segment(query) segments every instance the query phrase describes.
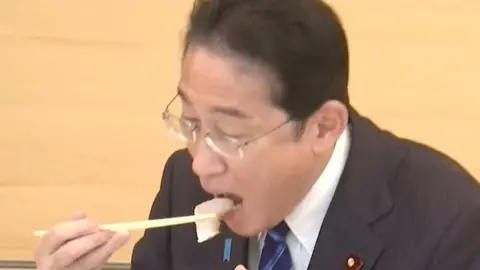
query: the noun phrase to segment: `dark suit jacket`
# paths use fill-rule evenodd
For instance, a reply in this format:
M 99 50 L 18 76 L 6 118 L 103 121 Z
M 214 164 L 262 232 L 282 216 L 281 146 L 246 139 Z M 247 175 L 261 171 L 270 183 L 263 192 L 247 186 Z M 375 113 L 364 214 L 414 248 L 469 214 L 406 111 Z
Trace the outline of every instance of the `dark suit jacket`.
M 432 269 L 439 270 L 480 270 L 480 188 L 475 179 L 451 159 L 425 146 L 399 138 L 388 132 L 380 129 L 367 119 L 351 111 L 352 140 L 350 154 L 338 187 L 327 213 L 308 270 L 335 270 L 339 269 L 414 270 Z M 132 270 L 233 270 L 237 264 L 247 265 L 248 240 L 235 235 L 225 228 L 221 234 L 212 240 L 200 244 L 196 242 L 195 224 L 148 230 L 135 246 L 132 258 Z M 196 205 L 210 198 L 203 192 L 197 179 L 191 169 L 191 160 L 185 149 L 174 153 L 166 163 L 160 190 L 153 204 L 150 215 L 151 219 L 176 216 L 191 215 Z M 232 239 L 230 258 L 224 259 L 224 247 L 226 239 Z M 346 263 L 349 256 L 361 263 L 349 268 Z

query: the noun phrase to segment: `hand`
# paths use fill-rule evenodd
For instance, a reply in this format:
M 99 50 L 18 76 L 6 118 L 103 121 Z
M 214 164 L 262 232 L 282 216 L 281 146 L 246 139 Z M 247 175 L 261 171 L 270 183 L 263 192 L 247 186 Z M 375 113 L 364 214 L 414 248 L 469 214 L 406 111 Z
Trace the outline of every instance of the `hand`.
M 243 265 L 239 265 L 234 269 L 237 270 L 247 270 Z
M 100 229 L 99 225 L 93 221 L 87 220 L 83 213 L 77 213 L 72 216 L 71 221 L 60 224 L 56 226 L 42 237 L 38 246 L 35 252 L 35 259 L 38 270 L 81 270 L 100 269 L 107 261 L 112 254 L 126 244 L 129 238 L 128 233 L 113 232 Z

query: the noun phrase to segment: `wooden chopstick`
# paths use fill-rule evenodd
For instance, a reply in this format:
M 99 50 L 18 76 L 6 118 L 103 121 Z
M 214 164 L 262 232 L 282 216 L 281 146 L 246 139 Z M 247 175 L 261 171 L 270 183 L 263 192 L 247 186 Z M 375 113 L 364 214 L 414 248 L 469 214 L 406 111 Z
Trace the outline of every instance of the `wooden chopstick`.
M 102 225 L 99 227 L 106 230 L 117 231 L 128 231 L 143 230 L 152 228 L 156 228 L 170 226 L 180 225 L 190 223 L 201 220 L 206 219 L 214 218 L 218 217 L 218 213 L 207 213 L 209 214 L 196 215 L 168 218 L 152 220 L 132 222 L 116 223 L 114 224 Z M 34 231 L 34 236 L 41 237 L 49 231 Z

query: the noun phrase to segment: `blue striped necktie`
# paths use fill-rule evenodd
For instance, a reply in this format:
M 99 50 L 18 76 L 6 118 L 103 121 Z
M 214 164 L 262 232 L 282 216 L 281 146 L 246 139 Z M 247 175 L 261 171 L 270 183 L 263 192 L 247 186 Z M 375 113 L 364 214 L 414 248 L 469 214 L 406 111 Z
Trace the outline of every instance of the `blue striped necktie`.
M 259 266 L 259 270 L 292 270 L 292 260 L 286 241 L 286 237 L 289 231 L 288 226 L 283 220 L 279 225 L 268 231 L 265 237 L 264 244 L 261 254 Z

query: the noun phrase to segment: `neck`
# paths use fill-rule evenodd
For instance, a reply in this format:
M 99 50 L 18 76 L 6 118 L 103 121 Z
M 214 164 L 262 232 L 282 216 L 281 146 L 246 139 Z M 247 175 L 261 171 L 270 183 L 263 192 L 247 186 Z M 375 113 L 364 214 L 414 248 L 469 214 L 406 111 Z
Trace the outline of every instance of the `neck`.
M 306 180 L 302 182 L 305 183 L 305 190 L 303 196 L 304 197 L 312 187 L 319 178 L 320 176 L 324 171 L 327 165 L 333 154 L 334 150 L 334 146 L 333 146 L 323 153 L 313 158 L 310 167 L 311 168 L 306 174 L 304 178 Z

